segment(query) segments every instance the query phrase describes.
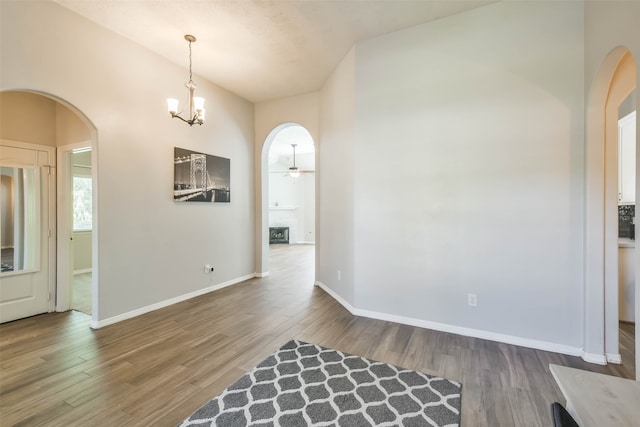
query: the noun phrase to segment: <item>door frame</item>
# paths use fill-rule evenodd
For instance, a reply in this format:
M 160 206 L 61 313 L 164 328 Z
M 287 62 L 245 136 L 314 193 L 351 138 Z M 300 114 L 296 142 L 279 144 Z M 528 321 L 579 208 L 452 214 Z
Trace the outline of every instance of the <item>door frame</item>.
M 97 281 L 95 276 L 97 272 L 96 268 L 96 249 L 97 245 L 96 238 L 96 180 L 97 176 L 95 168 L 96 160 L 95 146 L 91 140 L 59 146 L 57 152 L 58 172 L 57 187 L 58 191 L 57 204 L 58 219 L 57 224 L 58 229 L 57 250 L 57 284 L 56 311 L 63 312 L 71 309 L 71 300 L 73 281 L 73 247 L 71 243 L 73 231 L 73 223 L 72 219 L 73 213 L 72 199 L 73 195 L 72 185 L 73 171 L 71 161 L 71 154 L 76 150 L 90 147 L 92 166 L 91 170 L 92 182 L 92 293 L 92 318 L 94 322 L 97 317 Z

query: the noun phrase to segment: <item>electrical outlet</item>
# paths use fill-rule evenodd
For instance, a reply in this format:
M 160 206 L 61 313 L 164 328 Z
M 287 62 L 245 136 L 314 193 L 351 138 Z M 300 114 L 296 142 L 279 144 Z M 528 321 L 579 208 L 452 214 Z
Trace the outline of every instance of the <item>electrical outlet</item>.
M 337 273 L 337 277 L 339 282 L 341 279 L 341 270 L 338 270 Z
M 473 307 L 477 306 L 477 295 L 475 294 L 469 293 L 468 296 L 468 305 Z
M 204 273 L 206 274 L 210 273 L 214 271 L 214 267 L 208 264 L 207 263 L 204 267 Z

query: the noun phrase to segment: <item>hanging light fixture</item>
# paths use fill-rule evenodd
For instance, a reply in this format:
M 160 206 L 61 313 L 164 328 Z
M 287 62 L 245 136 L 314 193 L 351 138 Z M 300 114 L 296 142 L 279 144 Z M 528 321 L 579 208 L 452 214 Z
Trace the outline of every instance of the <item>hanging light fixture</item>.
M 191 44 L 197 40 L 193 35 L 188 34 L 183 37 L 189 42 L 189 81 L 185 85 L 189 92 L 189 97 L 188 101 L 189 105 L 189 114 L 188 119 L 181 117 L 178 112 L 179 100 L 172 98 L 167 98 L 168 111 L 173 118 L 177 118 L 187 123 L 191 126 L 195 124 L 202 125 L 205 119 L 204 98 L 194 96 L 196 86 L 192 79 L 192 63 Z
M 291 144 L 293 148 L 293 166 L 289 168 L 289 173 L 291 177 L 295 178 L 299 176 L 300 175 L 300 171 L 299 170 L 296 166 L 295 159 L 296 148 L 297 144 Z

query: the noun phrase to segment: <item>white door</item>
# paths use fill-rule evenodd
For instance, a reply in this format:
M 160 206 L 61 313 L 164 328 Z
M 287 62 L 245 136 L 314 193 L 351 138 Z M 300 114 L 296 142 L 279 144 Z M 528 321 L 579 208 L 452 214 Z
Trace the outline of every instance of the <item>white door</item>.
M 1 140 L 0 147 L 1 192 L 0 197 L 0 233 L 2 265 L 0 276 L 0 323 L 51 311 L 53 307 L 52 295 L 53 275 L 51 256 L 55 255 L 55 238 L 53 234 L 55 219 L 51 209 L 51 202 L 55 200 L 54 183 L 55 148 L 11 141 Z

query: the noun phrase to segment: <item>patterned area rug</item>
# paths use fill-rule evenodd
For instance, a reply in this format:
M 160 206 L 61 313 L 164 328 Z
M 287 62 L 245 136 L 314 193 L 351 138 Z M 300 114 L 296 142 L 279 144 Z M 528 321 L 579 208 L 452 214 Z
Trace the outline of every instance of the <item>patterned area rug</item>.
M 292 340 L 181 423 L 179 427 L 196 426 L 213 426 L 228 427 L 245 426 L 276 427 L 333 426 L 349 427 L 372 426 L 458 426 L 460 422 L 461 384 L 446 379 L 435 377 L 311 344 Z

